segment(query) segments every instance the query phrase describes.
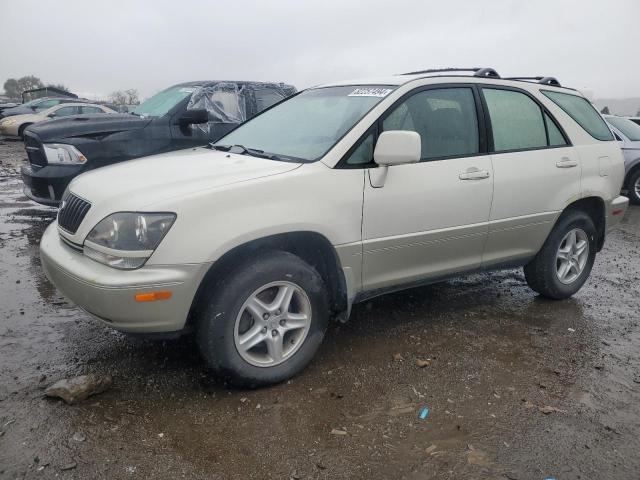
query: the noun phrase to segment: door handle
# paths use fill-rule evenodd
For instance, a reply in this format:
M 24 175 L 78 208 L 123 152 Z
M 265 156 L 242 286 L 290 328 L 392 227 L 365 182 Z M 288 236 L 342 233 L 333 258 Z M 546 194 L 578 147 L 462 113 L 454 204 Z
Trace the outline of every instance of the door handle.
M 556 162 L 556 166 L 559 168 L 570 168 L 578 166 L 578 162 L 567 157 L 562 157 L 562 159 Z
M 490 173 L 485 170 L 480 170 L 475 167 L 470 167 L 467 171 L 459 174 L 459 180 L 479 180 L 486 179 L 490 177 Z

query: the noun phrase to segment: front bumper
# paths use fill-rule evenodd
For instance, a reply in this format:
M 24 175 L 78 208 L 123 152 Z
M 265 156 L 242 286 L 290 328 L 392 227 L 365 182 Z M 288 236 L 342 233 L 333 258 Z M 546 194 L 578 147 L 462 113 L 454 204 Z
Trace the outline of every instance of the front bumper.
M 180 331 L 184 328 L 196 291 L 211 263 L 176 265 L 149 265 L 136 270 L 124 271 L 111 268 L 96 262 L 64 243 L 59 236 L 57 222 L 53 222 L 45 231 L 40 244 L 40 254 L 42 266 L 47 277 L 58 289 L 61 293 L 87 312 L 107 325 L 117 330 L 135 333 L 160 333 Z M 158 290 L 169 290 L 173 293 L 170 299 L 151 302 L 137 302 L 134 297 L 140 293 L 149 293 Z
M 628 207 L 629 203 L 629 199 L 624 196 L 619 196 L 612 200 L 608 207 L 606 219 L 606 230 L 608 231 L 612 228 L 616 226 L 622 219 Z
M 58 206 L 64 192 L 71 180 L 84 171 L 85 165 L 48 165 L 36 170 L 27 162 L 21 166 L 21 174 L 24 185 L 24 192 L 27 197 L 36 202 L 51 206 Z
M 0 137 L 14 139 L 20 139 L 20 136 L 18 134 L 18 127 L 17 125 L 5 126 L 0 125 Z

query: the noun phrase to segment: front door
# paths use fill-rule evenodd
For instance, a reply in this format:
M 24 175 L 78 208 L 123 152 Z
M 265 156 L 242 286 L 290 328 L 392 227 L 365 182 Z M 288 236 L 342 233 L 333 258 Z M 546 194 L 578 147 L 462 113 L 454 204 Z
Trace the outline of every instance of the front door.
M 401 100 L 380 123 L 380 130 L 410 130 L 421 134 L 422 158 L 420 163 L 369 169 L 364 195 L 362 236 L 363 240 L 363 289 L 370 290 L 392 288 L 479 267 L 486 238 L 492 195 L 493 173 L 490 157 L 485 152 L 477 116 L 479 97 L 472 87 L 455 86 L 439 88 L 426 88 Z

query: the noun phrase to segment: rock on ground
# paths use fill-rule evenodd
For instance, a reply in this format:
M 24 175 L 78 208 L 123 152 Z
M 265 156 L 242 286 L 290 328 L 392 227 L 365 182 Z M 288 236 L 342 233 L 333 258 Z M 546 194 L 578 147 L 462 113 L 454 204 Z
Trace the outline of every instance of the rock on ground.
M 52 385 L 45 390 L 45 395 L 51 397 L 56 397 L 60 398 L 70 405 L 80 402 L 91 396 L 105 391 L 111 387 L 113 380 L 110 375 L 101 376 L 97 375 L 89 374 L 68 379 L 64 379 L 57 382 Z

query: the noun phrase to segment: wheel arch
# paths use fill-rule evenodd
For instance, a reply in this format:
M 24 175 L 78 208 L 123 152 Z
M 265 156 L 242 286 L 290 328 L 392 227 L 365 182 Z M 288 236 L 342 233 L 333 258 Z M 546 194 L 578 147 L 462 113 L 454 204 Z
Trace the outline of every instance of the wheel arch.
M 23 137 L 25 129 L 34 124 L 34 122 L 25 122 L 18 127 L 18 136 Z
M 566 206 L 558 220 L 567 212 L 576 210 L 584 212 L 590 216 L 596 228 L 597 234 L 597 251 L 601 250 L 604 244 L 606 228 L 606 215 L 605 202 L 601 197 L 593 196 L 588 196 L 575 201 Z
M 331 317 L 346 320 L 349 308 L 346 281 L 337 252 L 328 239 L 322 234 L 311 231 L 296 231 L 271 235 L 246 242 L 231 249 L 214 262 L 205 275 L 198 288 L 194 297 L 187 321 L 187 325 L 193 325 L 193 320 L 202 309 L 219 283 L 239 265 L 252 256 L 256 256 L 269 251 L 284 251 L 296 255 L 317 270 L 323 279 L 328 289 L 330 304 Z

